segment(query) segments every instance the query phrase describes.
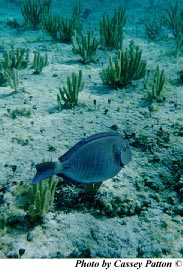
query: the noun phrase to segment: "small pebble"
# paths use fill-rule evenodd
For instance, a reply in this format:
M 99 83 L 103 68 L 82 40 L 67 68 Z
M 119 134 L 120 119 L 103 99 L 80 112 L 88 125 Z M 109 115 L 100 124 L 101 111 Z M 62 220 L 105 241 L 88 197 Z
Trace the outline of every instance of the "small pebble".
M 25 252 L 25 249 L 24 248 L 20 248 L 19 250 L 19 254 L 20 258 Z
M 33 241 L 33 237 L 31 233 L 28 233 L 27 236 L 27 241 Z
M 6 255 L 7 258 L 18 258 L 19 257 L 17 253 L 15 252 L 8 252 Z

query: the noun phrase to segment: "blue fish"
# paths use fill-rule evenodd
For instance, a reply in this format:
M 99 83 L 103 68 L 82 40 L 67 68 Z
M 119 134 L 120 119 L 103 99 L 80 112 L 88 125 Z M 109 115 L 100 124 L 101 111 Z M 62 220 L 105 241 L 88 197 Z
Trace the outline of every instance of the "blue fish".
M 119 133 L 115 132 L 103 132 L 101 133 L 95 134 L 79 142 L 68 151 L 55 162 L 46 162 L 36 165 L 37 172 L 32 182 L 34 184 L 45 179 L 54 175 L 58 175 L 67 181 L 76 184 L 85 184 L 98 183 L 104 181 L 113 177 L 118 174 L 121 169 L 132 160 L 132 153 L 130 147 L 128 143 Z

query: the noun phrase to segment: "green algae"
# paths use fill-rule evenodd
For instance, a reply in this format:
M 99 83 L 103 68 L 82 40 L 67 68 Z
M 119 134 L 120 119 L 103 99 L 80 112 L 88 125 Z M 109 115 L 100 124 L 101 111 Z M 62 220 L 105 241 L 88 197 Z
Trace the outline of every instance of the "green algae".
M 114 57 L 109 56 L 109 64 L 107 68 L 102 70 L 101 74 L 101 78 L 104 84 L 105 84 L 112 88 L 122 88 L 131 83 L 132 80 L 137 80 L 145 76 L 146 68 L 146 61 L 141 58 L 142 54 L 142 50 L 131 41 L 129 45 L 129 49 L 124 50 L 120 50 L 118 51 L 116 56 Z
M 100 22 L 100 41 L 101 45 L 107 48 L 111 49 L 115 48 L 116 49 L 122 49 L 123 41 L 123 28 L 126 22 L 126 9 L 121 7 L 117 8 L 119 9 L 116 9 L 112 18 L 109 17 L 109 15 L 104 14 Z
M 42 71 L 44 67 L 48 65 L 48 56 L 46 52 L 44 55 L 40 55 L 42 54 L 40 52 L 36 52 L 35 51 L 34 56 L 32 67 L 34 68 L 34 70 L 33 74 L 40 74 Z
M 80 69 L 78 75 L 76 73 L 72 73 L 71 78 L 69 77 L 67 77 L 67 85 L 62 87 L 63 88 L 59 88 L 59 93 L 57 96 L 57 102 L 60 110 L 65 109 L 73 108 L 73 107 L 77 106 L 78 102 L 78 98 L 79 94 L 83 89 L 84 87 L 84 83 L 82 79 L 82 72 Z
M 78 36 L 76 31 L 74 31 L 74 34 L 72 38 L 72 49 L 75 54 L 80 54 L 82 63 L 86 64 L 95 60 L 96 51 L 98 46 L 98 41 L 94 36 L 93 40 L 91 37 L 91 33 L 89 30 L 86 35 L 84 34 L 81 35 L 81 42 Z

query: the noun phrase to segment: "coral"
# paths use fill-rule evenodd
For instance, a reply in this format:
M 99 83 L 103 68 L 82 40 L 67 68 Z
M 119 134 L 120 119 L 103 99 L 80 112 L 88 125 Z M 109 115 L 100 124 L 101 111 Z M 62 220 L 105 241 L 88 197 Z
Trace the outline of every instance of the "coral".
M 112 18 L 111 19 L 108 15 L 104 14 L 100 22 L 100 41 L 101 45 L 110 49 L 114 48 L 117 49 L 122 49 L 123 39 L 123 28 L 126 22 L 126 17 L 125 12 L 126 14 L 126 9 L 121 7 L 117 8 L 119 9 L 116 9 Z
M 166 10 L 167 17 L 166 15 L 165 20 L 165 24 L 168 28 L 172 29 L 174 36 L 178 35 L 177 34 L 179 25 L 181 25 L 181 16 L 182 16 L 181 12 L 181 8 L 176 0 L 175 4 L 169 4 L 168 8 Z
M 77 6 L 73 9 L 72 17 L 70 18 L 65 18 L 60 15 L 56 14 L 46 14 L 48 13 L 43 14 L 42 19 L 42 28 L 55 40 L 57 40 L 61 42 L 70 42 L 75 29 L 78 32 L 80 32 L 82 28 L 82 25 L 80 21 L 80 8 L 81 7 Z
M 0 230 L 6 230 L 9 228 L 13 227 L 13 228 L 17 225 L 24 224 L 24 226 L 30 226 L 30 222 L 41 221 L 40 217 L 41 218 L 46 214 L 53 203 L 54 199 L 55 190 L 56 188 L 57 182 L 54 178 L 50 178 L 41 182 L 40 182 L 33 186 L 30 186 L 22 182 L 20 182 L 12 192 L 12 200 L 10 204 L 11 205 L 3 204 L 0 207 L 2 214 L 0 217 Z
M 183 70 L 181 70 L 179 74 L 179 78 L 181 83 L 183 83 Z
M 2 86 L 6 86 L 7 84 L 11 85 L 9 86 L 15 90 L 16 93 L 19 85 L 19 78 L 18 71 L 16 71 L 20 69 L 24 69 L 27 67 L 29 60 L 29 54 L 27 49 L 20 47 L 16 47 L 16 49 L 15 50 L 12 44 L 11 49 L 10 49 L 5 53 L 4 54 L 2 60 L 1 58 L 0 67 L 0 83 Z
M 78 28 L 77 27 L 75 17 L 69 18 L 70 19 L 61 17 L 61 21 L 58 32 L 58 40 L 62 42 L 70 42 L 73 34 L 74 30 Z
M 55 181 L 52 177 L 48 179 L 37 183 L 37 184 L 33 186 L 33 194 L 35 194 L 34 203 L 33 207 L 30 207 L 28 211 L 29 215 L 33 217 L 39 216 L 42 217 L 47 213 L 54 200 L 54 196 L 57 183 L 56 179 Z
M 177 57 L 182 51 L 183 47 L 183 23 L 182 25 L 182 30 L 181 31 L 179 30 L 176 36 L 176 52 L 175 53 Z M 182 19 L 183 21 L 183 18 Z
M 77 2 L 79 3 L 75 6 L 74 7 L 72 12 L 72 16 L 79 19 L 81 15 L 81 2 Z
M 20 69 L 24 69 L 27 67 L 29 60 L 29 55 L 28 50 L 22 47 L 16 47 L 16 49 L 15 49 L 12 44 L 11 49 L 10 49 L 4 54 L 2 59 L 1 62 L 1 66 L 5 71 L 10 70 L 14 69 L 12 68 Z
M 59 94 L 57 95 L 57 99 L 58 105 L 61 110 L 65 108 L 71 108 L 75 107 L 78 103 L 78 98 L 79 92 L 83 91 L 84 83 L 82 79 L 82 72 L 80 69 L 78 74 L 77 76 L 75 73 L 72 73 L 72 77 L 67 77 L 67 86 L 63 86 L 63 88 L 59 88 Z
M 76 31 L 74 31 L 74 34 L 72 38 L 72 43 L 73 49 L 72 47 L 73 52 L 77 54 L 77 53 L 81 55 L 81 62 L 86 64 L 87 63 L 93 61 L 95 56 L 98 44 L 98 42 L 96 38 L 94 37 L 91 41 L 91 32 L 89 31 L 88 30 L 87 35 L 82 34 L 81 37 L 81 41 L 80 41 Z
M 126 51 L 120 50 L 118 51 L 114 60 L 114 62 L 112 57 L 110 55 L 109 62 L 109 66 L 105 69 L 102 70 L 101 75 L 102 80 L 104 84 L 108 85 L 110 87 L 117 88 L 121 88 L 131 83 L 132 80 L 137 80 L 143 77 L 144 77 L 146 70 L 146 61 L 141 59 L 142 52 L 143 51 L 139 49 L 139 47 L 135 45 L 133 41 L 132 40 L 129 46 L 129 49 L 124 50 Z
M 84 186 L 85 192 L 85 194 L 89 196 L 90 197 L 96 196 L 97 192 L 99 191 L 101 184 L 102 186 L 102 181 L 101 183 L 89 184 L 88 184 Z
M 14 18 L 12 19 L 8 19 L 7 24 L 8 26 L 15 29 L 19 29 L 21 27 L 17 20 Z
M 43 0 L 41 3 L 41 0 L 24 0 L 21 10 L 21 12 L 24 18 L 25 22 L 26 26 L 27 25 L 34 30 L 37 29 L 41 22 L 41 18 L 43 14 L 48 14 L 50 8 L 51 2 L 51 0 Z
M 42 26 L 43 30 L 47 32 L 52 38 L 54 40 L 58 40 L 58 32 L 60 24 L 60 15 L 56 14 L 43 14 L 42 19 Z
M 161 26 L 161 22 L 156 18 L 152 19 L 154 20 L 147 19 L 145 23 L 145 30 L 146 34 L 148 37 L 149 38 L 153 40 L 157 40 L 161 34 L 161 30 L 162 30 Z
M 165 25 L 172 30 L 174 36 L 176 40 L 176 55 L 177 55 L 182 52 L 183 46 L 183 8 L 176 0 L 175 4 L 169 4 L 168 8 L 166 9 L 166 13 L 167 15 L 165 19 Z
M 4 70 L 0 70 L 0 87 L 8 85 L 7 84 L 7 78 L 5 73 Z
M 161 70 L 160 69 L 158 65 L 156 68 L 156 70 L 154 76 L 153 82 L 152 85 L 152 90 L 150 94 L 149 93 L 149 98 L 151 101 L 152 102 L 153 100 L 157 100 L 157 99 L 160 95 L 164 87 L 165 79 L 165 75 L 164 70 L 159 71 Z
M 43 66 L 44 68 L 47 64 L 48 66 L 48 57 L 46 52 L 44 55 L 39 54 L 41 53 L 39 52 L 35 52 L 34 54 L 33 65 L 32 65 L 35 70 L 34 70 L 33 74 L 39 74 L 42 72 Z
M 17 92 L 19 85 L 19 76 L 18 72 L 14 67 L 13 69 L 6 72 L 6 77 L 9 84 L 12 89 L 14 89 L 15 92 Z
M 74 30 L 81 31 L 82 25 L 77 23 L 78 21 L 75 17 L 69 18 L 64 18 L 57 14 L 49 14 L 51 15 L 44 16 L 44 18 L 42 20 L 42 26 L 45 31 L 55 40 L 57 40 L 61 42 L 70 42 L 73 34 Z

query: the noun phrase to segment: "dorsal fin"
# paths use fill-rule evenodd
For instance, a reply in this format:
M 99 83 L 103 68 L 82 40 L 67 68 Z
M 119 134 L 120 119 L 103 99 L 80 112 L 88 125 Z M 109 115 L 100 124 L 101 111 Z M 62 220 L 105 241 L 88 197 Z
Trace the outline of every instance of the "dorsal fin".
M 62 156 L 59 159 L 60 162 L 63 162 L 69 159 L 73 153 L 83 146 L 90 142 L 103 137 L 114 136 L 120 136 L 120 134 L 116 132 L 102 132 L 100 133 L 99 133 L 92 135 L 89 137 L 79 142 L 69 150 Z

